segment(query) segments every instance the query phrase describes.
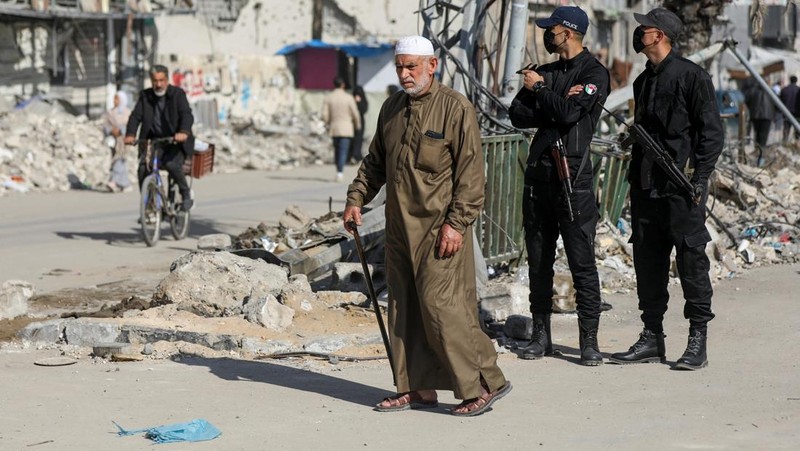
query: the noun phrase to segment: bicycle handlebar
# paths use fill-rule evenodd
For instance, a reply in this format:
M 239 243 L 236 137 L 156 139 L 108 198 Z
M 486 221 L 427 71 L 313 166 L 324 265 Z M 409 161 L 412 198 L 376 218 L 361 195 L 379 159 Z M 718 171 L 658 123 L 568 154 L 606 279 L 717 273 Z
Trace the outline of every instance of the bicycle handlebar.
M 169 136 L 171 137 L 152 138 L 148 139 L 138 139 L 133 142 L 132 146 L 135 146 L 141 144 L 141 143 L 149 141 L 154 144 L 161 143 L 175 143 L 174 137 Z

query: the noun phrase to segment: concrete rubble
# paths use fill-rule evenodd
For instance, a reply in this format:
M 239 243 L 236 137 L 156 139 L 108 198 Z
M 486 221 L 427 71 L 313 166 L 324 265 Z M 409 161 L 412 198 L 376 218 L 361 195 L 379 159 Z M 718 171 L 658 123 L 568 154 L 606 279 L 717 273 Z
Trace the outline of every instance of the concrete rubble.
M 28 312 L 28 301 L 34 293 L 34 289 L 32 285 L 26 281 L 16 280 L 9 280 L 2 283 L 0 287 L 0 320 L 5 319 L 12 319 L 23 315 Z
M 22 107 L 16 108 L 6 102 L 0 103 L 0 196 L 14 193 L 62 191 L 73 189 L 93 189 L 104 190 L 109 173 L 111 152 L 104 142 L 102 119 L 90 120 L 84 115 L 73 115 L 68 112 L 71 108 L 54 99 L 34 98 Z M 232 117 L 223 128 L 211 130 L 195 129 L 198 140 L 215 144 L 214 171 L 218 173 L 238 172 L 245 169 L 278 170 L 332 161 L 330 141 L 325 132 L 323 123 L 316 114 L 299 115 L 287 110 L 281 110 L 268 115 L 262 112 L 246 119 Z M 131 178 L 135 181 L 136 151 L 132 148 L 128 166 Z
M 354 252 L 352 238 L 342 230 L 340 214 L 333 212 L 314 219 L 297 206 L 289 205 L 277 226 L 256 225 L 235 236 L 216 234 L 200 238 L 197 250 L 176 260 L 149 300 L 130 298 L 117 306 L 100 309 L 95 318 L 64 318 L 32 323 L 18 333 L 23 342 L 40 346 L 89 346 L 111 342 L 129 343 L 149 358 L 163 358 L 182 353 L 224 352 L 255 356 L 285 353 L 334 353 L 350 347 L 370 349 L 372 353 L 381 354 L 381 340 L 374 324 L 367 295 L 366 278 Z M 713 240 L 706 249 L 711 261 L 710 274 L 714 283 L 734 276 L 751 267 L 797 261 L 800 250 L 800 211 L 795 207 L 800 200 L 800 178 L 794 162 L 776 170 L 722 162 L 712 181 L 707 225 Z M 482 318 L 502 347 L 513 347 L 530 336 L 529 285 L 527 264 L 515 262 L 492 267 L 493 278 L 479 287 L 479 305 Z M 612 302 L 615 293 L 627 293 L 636 288 L 627 211 L 615 224 L 603 220 L 597 228 L 596 255 L 603 298 Z M 385 300 L 386 277 L 382 263 L 383 210 L 379 207 L 365 212 L 361 238 L 369 238 L 369 267 L 375 288 Z M 554 311 L 574 315 L 575 293 L 564 256 L 563 243 L 558 242 L 554 287 Z M 33 287 L 25 282 L 11 281 L 4 283 L 2 300 L 14 297 L 17 308 L 21 298 L 30 297 Z M 365 334 L 340 334 L 342 316 L 365 326 Z M 678 285 L 677 270 L 673 261 L 669 283 Z M 318 324 L 327 318 L 330 323 L 321 331 Z M 16 309 L 15 317 L 24 314 L 24 309 Z

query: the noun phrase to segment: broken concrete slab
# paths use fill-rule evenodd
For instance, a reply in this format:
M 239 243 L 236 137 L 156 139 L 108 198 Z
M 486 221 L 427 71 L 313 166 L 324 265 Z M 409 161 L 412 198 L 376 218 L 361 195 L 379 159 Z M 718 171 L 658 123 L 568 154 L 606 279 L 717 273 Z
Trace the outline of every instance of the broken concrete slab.
M 483 317 L 492 322 L 501 322 L 513 315 L 522 315 L 529 314 L 530 310 L 530 306 L 528 298 L 530 291 L 529 287 L 521 284 L 511 283 L 501 283 L 490 281 L 486 285 L 478 290 L 478 295 L 480 299 L 480 309 Z
M 348 337 L 336 335 L 329 336 L 321 336 L 308 341 L 303 345 L 303 349 L 308 352 L 325 353 L 333 353 L 343 348 L 349 344 Z
M 254 355 L 268 355 L 298 351 L 300 351 L 300 347 L 295 345 L 291 342 L 279 340 L 263 340 L 250 337 L 243 337 L 241 344 L 241 351 L 244 353 Z
M 75 319 L 54 319 L 45 321 L 31 323 L 19 331 L 16 336 L 25 342 L 36 343 L 58 343 L 65 339 L 64 333 L 66 326 L 69 322 L 76 321 Z
M 230 316 L 240 314 L 244 300 L 254 294 L 276 296 L 289 280 L 285 270 L 279 266 L 269 264 L 264 261 L 237 256 L 228 252 L 210 252 L 200 251 L 187 254 L 173 262 L 170 274 L 159 283 L 153 295 L 153 301 L 159 304 L 175 303 L 180 308 L 206 317 L 221 316 Z
M 311 222 L 312 218 L 306 212 L 296 205 L 289 205 L 286 209 L 278 222 L 280 226 L 285 229 L 298 231 L 303 229 Z
M 230 235 L 222 233 L 217 234 L 211 234 L 202 236 L 198 239 L 197 248 L 199 250 L 206 250 L 210 251 L 221 250 L 225 250 L 230 248 L 232 244 L 232 240 Z
M 121 334 L 121 328 L 120 324 L 102 322 L 89 318 L 80 318 L 66 323 L 64 334 L 67 344 L 78 346 L 91 347 L 99 343 L 118 342 L 124 342 L 120 340 Z
M 345 231 L 344 227 L 340 225 L 337 235 L 342 237 L 336 242 L 329 241 L 317 247 L 303 250 L 297 248 L 277 256 L 288 265 L 290 275 L 305 274 L 311 280 L 329 273 L 336 263 L 342 261 L 357 261 L 355 241 L 350 234 Z M 383 205 L 362 215 L 362 224 L 359 228 L 359 232 L 365 253 L 376 247 L 382 246 L 384 241 L 385 217 Z
M 24 315 L 28 312 L 28 301 L 34 294 L 34 286 L 28 282 L 20 280 L 7 280 L 0 287 L 0 319 L 12 319 Z
M 242 308 L 245 319 L 256 324 L 262 325 L 268 329 L 276 331 L 280 331 L 284 330 L 291 325 L 295 312 L 292 308 L 282 305 L 272 294 L 253 296 L 247 299 Z
M 353 305 L 365 307 L 369 307 L 370 302 L 368 298 L 365 294 L 358 292 L 321 291 L 316 291 L 317 300 L 328 307 L 340 307 L 348 305 Z
M 115 341 L 137 344 L 154 343 L 163 341 L 168 342 L 183 342 L 195 344 L 207 347 L 215 350 L 230 351 L 236 351 L 240 349 L 240 341 L 239 337 L 225 334 L 219 334 L 167 329 L 134 325 L 126 325 L 121 327 L 120 339 Z

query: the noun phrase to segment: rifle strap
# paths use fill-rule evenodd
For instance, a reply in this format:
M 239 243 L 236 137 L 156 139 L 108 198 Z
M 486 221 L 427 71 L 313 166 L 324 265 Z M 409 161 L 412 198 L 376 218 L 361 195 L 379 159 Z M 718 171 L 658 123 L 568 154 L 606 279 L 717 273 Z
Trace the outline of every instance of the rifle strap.
M 588 159 L 588 156 L 591 151 L 591 150 L 590 146 L 589 146 L 583 156 L 577 172 L 574 177 L 573 180 L 572 184 L 571 189 L 575 190 L 574 189 L 575 184 L 583 169 Z

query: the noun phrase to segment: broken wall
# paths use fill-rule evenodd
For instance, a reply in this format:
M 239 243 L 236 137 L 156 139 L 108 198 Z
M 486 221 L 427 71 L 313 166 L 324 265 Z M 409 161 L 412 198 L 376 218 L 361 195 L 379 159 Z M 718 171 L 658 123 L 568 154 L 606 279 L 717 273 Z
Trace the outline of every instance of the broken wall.
M 158 62 L 167 66 L 170 71 L 171 83 L 184 89 L 190 102 L 194 104 L 203 101 L 215 101 L 220 123 L 224 123 L 231 117 L 247 117 L 259 111 L 270 115 L 283 110 L 293 112 L 295 108 L 296 93 L 292 75 L 286 64 L 286 59 L 281 56 L 249 55 L 177 56 L 167 59 L 162 55 Z
M 188 56 L 224 54 L 273 55 L 285 45 L 311 40 L 312 34 L 312 0 L 249 0 L 239 11 L 229 32 L 205 24 L 209 19 L 202 14 L 162 16 L 156 17 L 156 26 L 161 30 L 181 30 L 181 33 L 163 33 L 160 37 L 158 52 L 161 56 L 170 54 Z M 405 35 L 417 33 L 417 17 L 414 12 L 418 7 L 418 3 L 399 0 L 386 0 L 379 2 L 328 0 L 325 3 L 323 23 L 323 40 L 327 42 L 386 42 Z M 197 9 L 211 8 L 203 5 L 216 0 L 200 0 Z

